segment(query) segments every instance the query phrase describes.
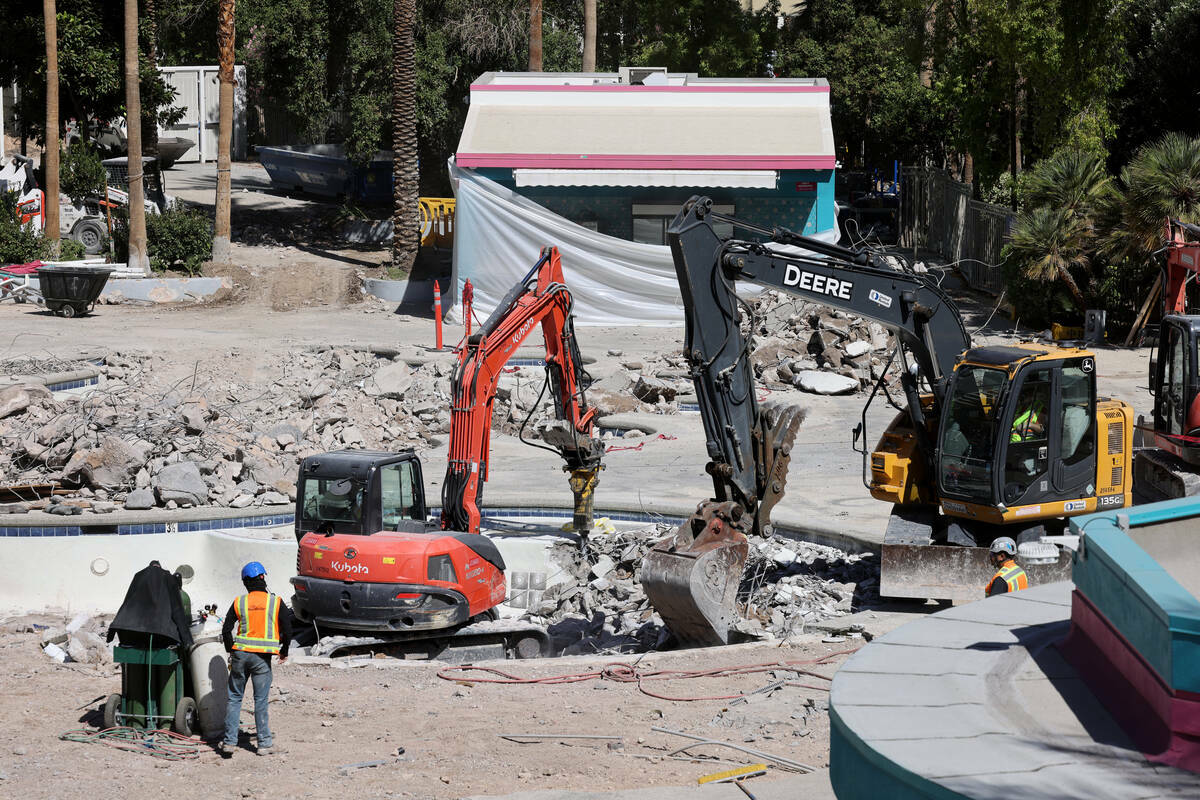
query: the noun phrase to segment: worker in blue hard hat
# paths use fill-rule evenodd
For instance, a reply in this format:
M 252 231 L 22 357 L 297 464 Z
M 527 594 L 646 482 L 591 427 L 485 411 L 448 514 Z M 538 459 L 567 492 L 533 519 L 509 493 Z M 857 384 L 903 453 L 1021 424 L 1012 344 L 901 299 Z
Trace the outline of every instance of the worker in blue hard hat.
M 222 632 L 226 650 L 230 653 L 227 706 L 224 736 L 219 748 L 223 756 L 231 757 L 237 746 L 242 702 L 247 680 L 253 685 L 254 710 L 258 755 L 268 755 L 276 751 L 268 719 L 268 695 L 273 680 L 272 657 L 278 654 L 280 665 L 286 662 L 291 635 L 291 612 L 281 598 L 267 590 L 265 569 L 261 563 L 254 561 L 246 564 L 240 573 L 246 593 L 235 599 L 226 615 Z

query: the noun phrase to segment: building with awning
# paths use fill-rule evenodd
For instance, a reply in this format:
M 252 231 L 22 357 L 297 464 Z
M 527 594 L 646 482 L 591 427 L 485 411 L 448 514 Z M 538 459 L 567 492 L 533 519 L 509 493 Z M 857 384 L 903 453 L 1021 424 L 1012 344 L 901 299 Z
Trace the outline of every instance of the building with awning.
M 666 293 L 652 304 L 661 311 L 664 296 L 677 291 L 666 245 L 666 227 L 689 196 L 700 194 L 712 198 L 715 210 L 764 227 L 782 227 L 830 241 L 838 240 L 834 194 L 835 156 L 828 81 L 821 79 L 764 79 L 706 78 L 654 68 L 622 68 L 618 73 L 486 73 L 471 85 L 470 108 L 451 168 L 458 196 L 455 255 L 458 283 L 473 275 L 488 280 L 479 261 L 501 243 L 519 241 L 518 228 L 527 224 L 526 234 L 556 244 L 592 232 L 586 257 L 589 276 L 610 300 L 620 295 L 621 274 L 602 275 L 603 250 L 612 250 L 613 265 L 639 259 L 624 244 L 654 246 L 637 265 L 624 270 L 640 275 L 626 289 Z M 581 277 L 571 288 L 586 295 L 576 305 L 577 316 L 588 319 L 587 281 Z M 477 298 L 491 296 L 472 276 Z M 676 318 L 680 309 L 666 309 L 658 321 Z M 564 268 L 570 273 L 571 263 L 564 252 Z M 542 210 L 559 220 L 541 219 Z
M 746 79 L 706 78 L 654 69 L 627 68 L 618 73 L 486 73 L 472 85 L 469 111 L 455 159 L 459 168 L 469 168 L 578 223 L 607 234 L 646 243 L 664 244 L 664 223 L 690 195 L 709 194 L 718 207 L 750 222 L 783 226 L 811 235 L 835 229 L 833 178 L 835 163 L 828 82 L 823 79 Z

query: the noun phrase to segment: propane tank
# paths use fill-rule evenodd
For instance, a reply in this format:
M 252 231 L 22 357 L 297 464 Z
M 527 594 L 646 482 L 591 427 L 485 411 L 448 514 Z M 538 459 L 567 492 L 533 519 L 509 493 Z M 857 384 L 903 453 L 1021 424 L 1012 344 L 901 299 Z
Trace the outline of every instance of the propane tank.
M 227 680 L 228 676 L 227 657 L 221 637 L 222 620 L 214 615 L 206 615 L 202 621 L 191 627 L 194 643 L 189 655 L 193 685 L 193 697 L 196 703 L 201 730 L 205 739 L 213 739 L 223 735 L 227 701 Z

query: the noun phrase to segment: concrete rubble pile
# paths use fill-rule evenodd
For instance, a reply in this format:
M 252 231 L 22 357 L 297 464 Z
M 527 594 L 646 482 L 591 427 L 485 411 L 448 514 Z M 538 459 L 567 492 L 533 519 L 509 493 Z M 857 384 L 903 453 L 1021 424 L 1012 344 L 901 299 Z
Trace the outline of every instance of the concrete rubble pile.
M 870 388 L 885 370 L 889 354 L 895 346 L 895 338 L 880 325 L 813 303 L 805 302 L 781 291 L 765 291 L 752 302 L 754 325 L 745 324 L 743 334 L 752 334 L 752 362 L 759 385 L 769 389 L 795 388 L 805 392 L 830 395 L 849 394 Z M 696 400 L 686 358 L 679 351 L 638 359 L 620 360 L 620 368 L 594 382 L 587 392 L 588 401 L 603 414 L 637 412 L 667 414 L 678 413 L 682 404 L 694 404 Z M 898 386 L 898 370 L 888 371 L 889 385 Z M 613 350 L 607 354 L 620 358 L 624 353 Z
M 104 636 L 107 619 L 82 613 L 67 619 L 56 620 L 54 624 L 18 623 L 10 628 L 13 633 L 40 633 L 42 651 L 49 657 L 60 663 L 72 662 L 84 664 L 106 664 L 112 662 L 112 645 L 106 642 Z
M 554 557 L 571 579 L 548 586 L 538 606 L 529 610 L 529 620 L 546 626 L 565 655 L 606 651 L 626 652 L 653 649 L 668 638 L 660 617 L 654 612 L 640 585 L 639 572 L 642 559 L 653 544 L 673 532 L 672 526 L 663 525 L 590 536 L 586 558 L 571 542 L 555 546 Z M 739 596 L 739 611 L 743 616 L 736 629 L 745 638 L 786 640 L 812 633 L 805 626 L 849 614 L 864 605 L 878 603 L 878 564 L 874 554 L 852 554 L 830 547 L 773 536 L 752 538 Z
M 36 509 L 59 514 L 199 506 L 289 506 L 294 500 L 298 460 L 308 455 L 340 448 L 417 449 L 434 446 L 449 428 L 448 361 L 414 365 L 343 347 L 315 352 L 292 352 L 265 382 L 247 383 L 194 375 L 166 386 L 155 378 L 150 357 L 138 352 L 108 354 L 100 368 L 100 382 L 84 396 L 55 399 L 45 387 L 34 383 L 12 385 L 0 391 L 0 438 L 8 458 L 0 467 L 0 481 L 7 487 L 19 487 L 0 508 L 6 514 Z M 53 483 L 59 486 L 51 496 L 34 488 Z
M 779 291 L 763 292 L 754 302 L 755 334 L 753 360 L 757 377 L 767 386 L 789 385 L 807 392 L 822 394 L 845 394 L 868 388 L 884 373 L 888 356 L 895 345 L 895 338 L 880 325 L 818 304 L 806 302 Z M 894 368 L 890 374 L 899 376 Z

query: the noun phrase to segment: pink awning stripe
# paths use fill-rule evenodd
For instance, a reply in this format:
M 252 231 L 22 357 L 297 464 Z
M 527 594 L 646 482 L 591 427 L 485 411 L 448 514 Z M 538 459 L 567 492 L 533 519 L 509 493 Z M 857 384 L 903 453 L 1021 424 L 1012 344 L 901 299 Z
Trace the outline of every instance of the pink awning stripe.
M 473 84 L 469 87 L 472 92 L 483 91 L 536 92 L 576 92 L 580 93 L 601 92 L 663 92 L 698 93 L 829 93 L 829 85 L 795 85 L 783 84 L 776 86 L 756 85 L 752 86 L 722 85 L 707 86 L 701 85 L 633 85 L 557 84 L 553 85 L 535 84 Z
M 720 155 L 715 156 L 687 155 L 559 154 L 470 153 L 458 152 L 455 161 L 461 167 L 609 169 L 798 169 L 819 170 L 834 169 L 837 159 L 831 155 L 752 156 Z

